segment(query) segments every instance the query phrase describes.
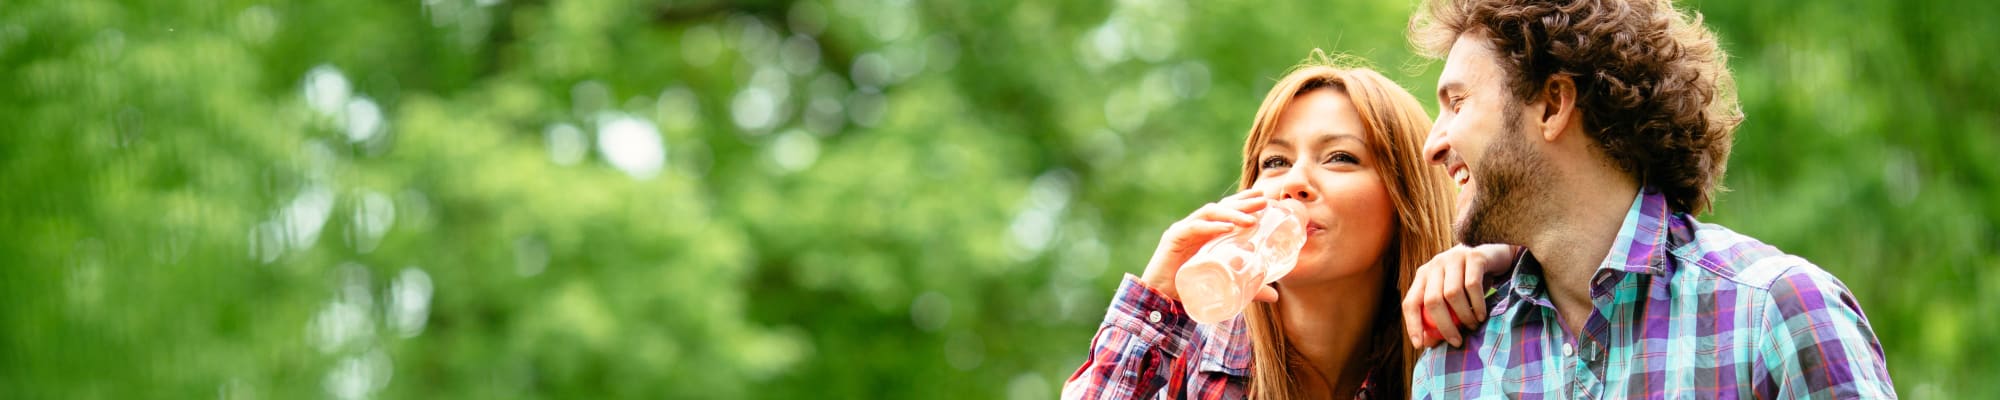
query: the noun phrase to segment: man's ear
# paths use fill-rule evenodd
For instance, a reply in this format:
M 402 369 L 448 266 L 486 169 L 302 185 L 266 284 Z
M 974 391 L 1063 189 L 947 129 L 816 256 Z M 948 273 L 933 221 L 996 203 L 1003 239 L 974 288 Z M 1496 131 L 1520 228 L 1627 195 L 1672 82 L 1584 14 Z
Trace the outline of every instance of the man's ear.
M 1545 83 L 1541 95 L 1543 106 L 1539 115 L 1543 138 L 1550 142 L 1554 142 L 1569 129 L 1577 116 L 1576 110 L 1577 90 L 1574 80 L 1569 76 L 1562 74 L 1552 74 Z

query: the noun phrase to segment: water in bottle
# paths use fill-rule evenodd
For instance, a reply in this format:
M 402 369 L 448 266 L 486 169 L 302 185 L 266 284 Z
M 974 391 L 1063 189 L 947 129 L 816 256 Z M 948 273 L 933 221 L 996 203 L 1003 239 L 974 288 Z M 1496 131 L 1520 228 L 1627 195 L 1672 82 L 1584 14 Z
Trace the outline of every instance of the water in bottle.
M 1277 281 L 1293 269 L 1306 238 L 1306 227 L 1302 204 L 1295 200 L 1279 200 L 1259 213 L 1259 221 L 1255 226 L 1224 234 L 1206 244 L 1177 272 L 1176 285 L 1183 304 L 1191 318 L 1200 323 L 1211 324 L 1229 320 L 1240 314 L 1263 285 Z

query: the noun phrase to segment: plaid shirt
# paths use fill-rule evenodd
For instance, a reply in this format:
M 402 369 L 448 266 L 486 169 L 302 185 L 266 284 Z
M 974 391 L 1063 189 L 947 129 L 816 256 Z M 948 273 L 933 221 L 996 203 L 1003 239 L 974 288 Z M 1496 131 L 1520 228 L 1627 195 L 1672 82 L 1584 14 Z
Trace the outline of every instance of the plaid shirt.
M 1221 324 L 1200 326 L 1186 315 L 1181 304 L 1150 289 L 1128 274 L 1114 296 L 1105 318 L 1093 339 L 1089 357 L 1063 387 L 1062 399 L 1246 399 L 1253 352 L 1246 324 L 1241 316 Z M 1364 381 L 1354 398 L 1367 399 L 1374 386 Z
M 1839 280 L 1805 260 L 1719 226 L 1699 223 L 1683 213 L 1670 213 L 1663 196 L 1647 188 L 1635 200 L 1606 259 L 1597 267 L 1590 292 L 1593 309 L 1578 338 L 1569 337 L 1543 285 L 1541 265 L 1529 253 L 1518 259 L 1513 277 L 1489 293 L 1490 319 L 1460 348 L 1441 346 L 1428 350 L 1413 371 L 1413 398 L 1508 397 L 1539 398 L 1895 398 L 1882 349 L 1857 301 Z

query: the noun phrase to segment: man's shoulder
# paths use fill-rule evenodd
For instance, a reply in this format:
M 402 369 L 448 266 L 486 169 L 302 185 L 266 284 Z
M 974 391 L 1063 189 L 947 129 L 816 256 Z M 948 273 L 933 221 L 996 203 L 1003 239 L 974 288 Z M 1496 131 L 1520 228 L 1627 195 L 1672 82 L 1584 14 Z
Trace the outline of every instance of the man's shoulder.
M 1805 258 L 1786 253 L 1772 245 L 1717 224 L 1690 221 L 1693 227 L 1691 239 L 1669 249 L 1672 257 L 1681 264 L 1676 273 L 1693 273 L 1700 277 L 1712 277 L 1728 281 L 1743 287 L 1760 291 L 1770 290 L 1773 284 L 1799 275 L 1832 277 Z
M 1671 250 L 1675 259 L 1682 264 L 1676 274 L 1693 273 L 1697 276 L 1677 277 L 1676 281 L 1697 282 L 1709 279 L 1718 279 L 1728 282 L 1716 291 L 1723 289 L 1748 290 L 1756 293 L 1755 297 L 1768 300 L 1764 304 L 1774 306 L 1779 315 L 1790 315 L 1826 307 L 1856 308 L 1844 283 L 1827 271 L 1802 257 L 1786 253 L 1775 247 L 1722 226 L 1708 223 L 1694 223 L 1693 239 Z
M 1880 344 L 1857 299 L 1845 284 L 1831 273 L 1806 260 L 1715 224 L 1694 224 L 1693 239 L 1673 249 L 1673 258 L 1681 263 L 1672 280 L 1711 301 L 1735 303 L 1724 308 L 1750 317 L 1724 320 L 1748 324 L 1720 326 L 1743 334 L 1730 336 L 1749 341 L 1756 354 L 1755 365 L 1770 369 L 1770 381 L 1783 383 L 1781 389 L 1813 397 L 1842 397 L 1891 398 L 1895 396 Z

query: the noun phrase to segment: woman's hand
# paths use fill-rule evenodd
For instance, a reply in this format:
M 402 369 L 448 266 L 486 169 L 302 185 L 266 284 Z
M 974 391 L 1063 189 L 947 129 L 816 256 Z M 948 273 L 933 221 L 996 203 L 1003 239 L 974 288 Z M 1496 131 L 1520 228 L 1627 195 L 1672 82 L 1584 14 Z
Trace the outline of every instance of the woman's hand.
M 1259 221 L 1255 213 L 1268 206 L 1268 199 L 1261 189 L 1252 188 L 1202 206 L 1185 218 L 1172 224 L 1163 234 L 1160 243 L 1140 278 L 1142 284 L 1170 298 L 1180 300 L 1175 286 L 1177 271 L 1205 244 L 1219 236 L 1236 230 L 1254 226 Z M 1269 302 L 1277 299 L 1277 291 L 1265 284 L 1256 296 L 1256 300 Z
M 1469 331 L 1485 321 L 1488 315 L 1485 301 L 1487 276 L 1507 271 L 1511 266 L 1518 252 L 1515 246 L 1494 244 L 1475 247 L 1456 246 L 1437 255 L 1415 272 L 1412 283 L 1402 303 L 1406 331 L 1413 345 L 1420 349 L 1432 347 L 1442 341 L 1456 347 L 1464 345 L 1461 330 Z

